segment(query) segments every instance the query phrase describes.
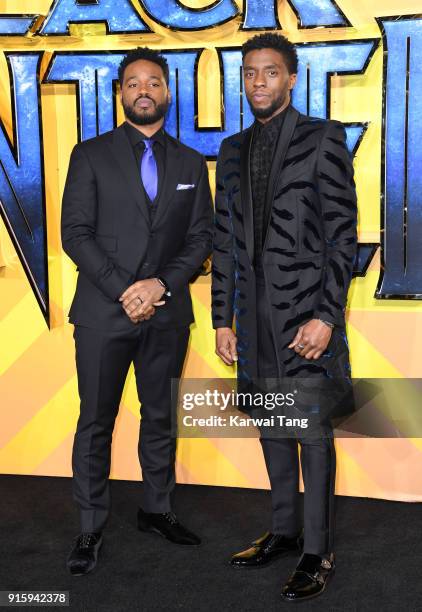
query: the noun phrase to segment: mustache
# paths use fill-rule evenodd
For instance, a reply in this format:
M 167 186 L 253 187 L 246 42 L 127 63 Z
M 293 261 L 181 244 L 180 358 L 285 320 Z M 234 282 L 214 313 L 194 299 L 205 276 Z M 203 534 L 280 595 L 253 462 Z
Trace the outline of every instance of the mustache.
M 150 96 L 146 95 L 141 95 L 134 101 L 133 105 L 134 104 L 138 103 L 136 102 L 143 99 L 147 99 L 151 101 L 155 104 L 155 102 Z

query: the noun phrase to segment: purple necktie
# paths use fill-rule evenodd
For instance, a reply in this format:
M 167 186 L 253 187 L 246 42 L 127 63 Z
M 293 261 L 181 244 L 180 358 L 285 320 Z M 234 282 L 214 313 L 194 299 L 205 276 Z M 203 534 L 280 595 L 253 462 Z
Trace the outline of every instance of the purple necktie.
M 141 161 L 141 168 L 140 166 L 141 177 L 145 190 L 152 203 L 157 195 L 157 184 L 158 180 L 157 165 L 153 150 L 153 145 L 154 141 L 151 139 L 145 139 L 143 140 L 145 147 Z

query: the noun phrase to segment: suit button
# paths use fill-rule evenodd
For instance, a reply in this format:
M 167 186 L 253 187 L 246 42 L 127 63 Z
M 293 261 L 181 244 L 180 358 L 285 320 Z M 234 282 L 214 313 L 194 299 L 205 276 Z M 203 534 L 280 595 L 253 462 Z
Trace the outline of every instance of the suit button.
M 145 262 L 144 264 L 143 262 L 142 268 L 148 268 L 150 264 L 148 263 L 150 262 Z

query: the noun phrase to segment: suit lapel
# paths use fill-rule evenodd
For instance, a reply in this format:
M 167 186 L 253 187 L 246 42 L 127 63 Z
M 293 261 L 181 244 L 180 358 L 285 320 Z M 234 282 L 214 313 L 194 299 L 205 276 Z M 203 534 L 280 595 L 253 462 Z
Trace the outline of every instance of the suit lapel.
M 148 207 L 142 188 L 140 180 L 139 172 L 131 145 L 127 136 L 123 124 L 113 131 L 113 140 L 110 146 L 117 163 L 125 177 L 127 186 L 133 196 L 138 207 L 148 223 L 150 223 Z
M 246 132 L 245 137 L 240 150 L 240 186 L 241 202 L 243 213 L 244 228 L 246 243 L 246 248 L 249 258 L 252 264 L 254 257 L 254 239 L 253 216 L 253 208 L 251 187 L 250 160 L 251 145 L 253 138 L 254 129 L 253 127 Z
M 271 216 L 271 210 L 274 199 L 276 186 L 283 170 L 284 161 L 294 133 L 299 116 L 299 112 L 291 106 L 287 110 L 278 140 L 271 168 L 266 197 L 264 216 L 265 226 L 265 236 L 263 246 L 264 250 L 268 231 L 269 223 Z
M 167 209 L 173 196 L 176 192 L 179 177 L 181 176 L 181 169 L 183 161 L 179 149 L 179 142 L 167 134 L 166 135 L 167 140 L 164 169 L 165 174 L 156 205 L 156 209 L 153 222 L 154 227 Z

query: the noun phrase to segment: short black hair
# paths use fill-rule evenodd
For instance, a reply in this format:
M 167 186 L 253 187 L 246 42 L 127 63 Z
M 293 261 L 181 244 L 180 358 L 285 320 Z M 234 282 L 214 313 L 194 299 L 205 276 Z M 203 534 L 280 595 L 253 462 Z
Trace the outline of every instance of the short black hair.
M 295 47 L 285 36 L 273 33 L 264 33 L 255 36 L 245 42 L 242 46 L 242 58 L 245 58 L 246 54 L 254 50 L 268 49 L 268 48 L 276 50 L 282 55 L 290 75 L 298 73 L 298 59 Z
M 132 63 L 141 60 L 146 60 L 154 63 L 161 67 L 167 86 L 169 83 L 169 69 L 167 61 L 161 53 L 147 47 L 138 47 L 138 48 L 131 50 L 125 55 L 120 64 L 118 70 L 118 76 L 120 84 L 122 87 L 125 69 Z

